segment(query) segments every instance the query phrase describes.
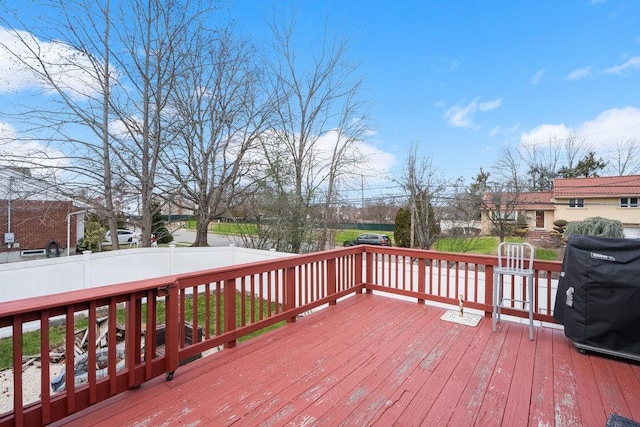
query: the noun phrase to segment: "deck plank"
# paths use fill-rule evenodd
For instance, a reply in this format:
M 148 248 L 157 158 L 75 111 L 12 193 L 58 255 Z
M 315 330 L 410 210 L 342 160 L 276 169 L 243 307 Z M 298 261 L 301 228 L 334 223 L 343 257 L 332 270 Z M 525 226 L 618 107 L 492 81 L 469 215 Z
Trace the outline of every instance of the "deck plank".
M 485 316 L 475 328 L 440 320 L 445 309 L 374 295 L 356 295 L 280 328 L 178 368 L 171 382 L 160 377 L 54 424 L 76 426 L 109 425 L 259 425 L 263 426 L 336 425 L 568 425 L 603 426 L 611 412 L 636 420 L 640 418 L 640 364 L 594 354 L 580 355 L 561 330 L 536 326 L 535 341 L 528 341 L 527 325 L 503 321 L 497 334 L 492 332 L 491 319 Z
M 422 422 L 429 412 L 437 405 L 439 397 L 457 368 L 464 355 L 473 352 L 474 342 L 478 340 L 478 336 L 465 332 L 466 326 L 454 324 L 450 325 L 445 323 L 443 326 L 446 331 L 442 338 L 427 359 L 427 363 L 420 365 L 422 375 L 426 374 L 425 380 L 412 385 L 408 389 L 413 391 L 414 395 L 410 401 L 404 408 L 400 407 L 397 422 L 401 425 L 409 425 Z M 380 425 L 385 425 L 381 418 Z
M 329 425 L 333 422 L 343 421 L 351 425 L 367 425 L 378 410 L 388 403 L 392 394 L 393 395 L 406 379 L 409 374 L 426 356 L 425 343 L 433 329 L 430 324 L 440 310 L 426 309 L 416 317 L 387 346 L 386 351 L 377 355 L 379 363 L 374 369 L 373 373 L 367 376 L 352 390 L 351 395 L 355 398 L 347 402 L 343 402 L 323 419 L 323 423 Z
M 477 412 L 478 418 L 478 423 L 482 425 L 497 425 L 501 424 L 505 414 L 508 399 L 512 391 L 512 387 L 518 386 L 512 381 L 519 371 L 525 367 L 518 364 L 521 344 L 522 344 L 523 328 L 515 326 L 509 328 L 507 333 L 497 361 L 488 385 L 486 393 L 481 406 Z M 528 386 L 526 390 L 531 390 Z M 526 409 L 528 412 L 528 404 Z
M 582 425 L 577 390 L 577 380 L 574 374 L 571 355 L 573 349 L 569 348 L 565 345 L 566 339 L 561 331 L 553 331 L 552 339 L 553 343 L 554 375 L 553 380 L 555 408 L 555 415 L 556 425 Z
M 477 413 L 477 406 L 487 384 L 487 378 L 493 370 L 499 350 L 504 341 L 506 325 L 499 334 L 495 334 L 485 328 L 478 331 L 468 349 L 463 353 L 463 357 L 456 366 L 433 406 L 421 422 L 427 425 L 473 425 L 469 420 L 469 412 Z M 462 424 L 457 424 L 452 417 L 459 417 L 468 419 Z
M 570 346 L 573 371 L 580 374 L 576 381 L 577 393 L 577 401 L 579 405 L 582 420 L 585 425 L 595 425 L 605 417 L 609 416 L 605 412 L 593 371 L 591 358 L 592 356 L 579 353 L 572 344 Z
M 633 371 L 635 367 L 637 370 L 640 366 L 634 366 L 623 363 L 615 363 L 611 365 L 615 374 L 616 380 L 620 387 L 621 392 L 624 397 L 630 412 L 627 417 L 637 420 L 640 420 L 640 405 L 634 404 L 635 403 L 640 402 L 640 380 Z
M 514 363 L 514 369 L 507 398 L 504 409 L 502 420 L 502 425 L 511 426 L 526 425 L 530 415 L 530 409 L 532 397 L 532 387 L 536 354 L 540 349 L 540 345 L 539 340 L 529 341 L 527 327 L 515 328 L 511 327 L 511 332 L 519 330 L 519 343 L 513 343 L 517 348 L 517 353 Z
M 617 381 L 611 365 L 616 363 L 617 361 L 609 358 L 593 356 L 591 362 L 602 401 L 604 410 L 607 415 L 612 413 L 620 415 L 624 417 L 630 417 L 630 411 L 627 404 L 619 384 Z
M 559 425 L 555 423 L 553 381 L 554 368 L 553 363 L 552 330 L 540 327 L 536 336 L 537 344 L 542 350 L 536 352 L 536 357 L 534 361 L 534 373 L 532 381 L 531 407 L 530 410 L 530 424 L 542 426 L 551 425 Z

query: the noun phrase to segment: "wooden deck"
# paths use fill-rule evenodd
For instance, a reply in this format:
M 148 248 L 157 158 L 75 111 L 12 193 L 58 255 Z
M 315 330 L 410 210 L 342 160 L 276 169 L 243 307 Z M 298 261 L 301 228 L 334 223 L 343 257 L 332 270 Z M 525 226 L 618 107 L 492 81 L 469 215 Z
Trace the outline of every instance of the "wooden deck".
M 610 413 L 640 421 L 640 365 L 596 355 L 581 355 L 559 329 L 537 328 L 534 342 L 528 340 L 527 326 L 503 321 L 497 334 L 491 332 L 491 318 L 483 318 L 477 328 L 439 320 L 443 309 L 385 297 L 365 294 L 355 296 L 276 330 L 179 368 L 170 382 L 161 377 L 65 419 L 54 425 L 232 425 L 376 425 L 381 426 L 406 425 L 605 426 Z

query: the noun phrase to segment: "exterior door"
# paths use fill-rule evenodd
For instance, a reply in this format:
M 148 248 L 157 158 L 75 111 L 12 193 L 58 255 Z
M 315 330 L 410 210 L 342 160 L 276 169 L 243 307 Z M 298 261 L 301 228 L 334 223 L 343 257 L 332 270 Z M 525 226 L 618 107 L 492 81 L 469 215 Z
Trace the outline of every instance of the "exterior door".
M 535 227 L 539 229 L 544 229 L 545 224 L 544 223 L 544 211 L 536 211 L 536 222 Z

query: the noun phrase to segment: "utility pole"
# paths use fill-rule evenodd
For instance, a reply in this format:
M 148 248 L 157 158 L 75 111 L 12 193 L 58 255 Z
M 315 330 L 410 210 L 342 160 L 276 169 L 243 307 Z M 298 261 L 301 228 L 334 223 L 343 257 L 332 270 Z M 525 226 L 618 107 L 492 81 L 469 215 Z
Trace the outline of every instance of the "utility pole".
M 364 213 L 364 174 L 361 174 L 361 220 L 363 219 Z

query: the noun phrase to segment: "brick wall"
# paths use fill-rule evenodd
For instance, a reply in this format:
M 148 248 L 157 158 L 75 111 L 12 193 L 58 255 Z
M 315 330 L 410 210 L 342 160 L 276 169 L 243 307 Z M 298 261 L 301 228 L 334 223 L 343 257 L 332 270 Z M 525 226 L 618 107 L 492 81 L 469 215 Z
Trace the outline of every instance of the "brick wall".
M 18 248 L 8 248 L 4 241 L 4 235 L 8 228 L 8 200 L 0 200 L 0 252 L 16 251 L 45 248 L 52 240 L 58 243 L 61 249 L 66 246 L 67 234 L 67 214 L 74 211 L 72 201 L 45 201 L 23 200 L 11 200 L 11 231 L 15 236 L 15 242 L 19 244 Z M 72 215 L 70 223 L 70 242 L 75 248 L 76 236 L 76 215 Z

